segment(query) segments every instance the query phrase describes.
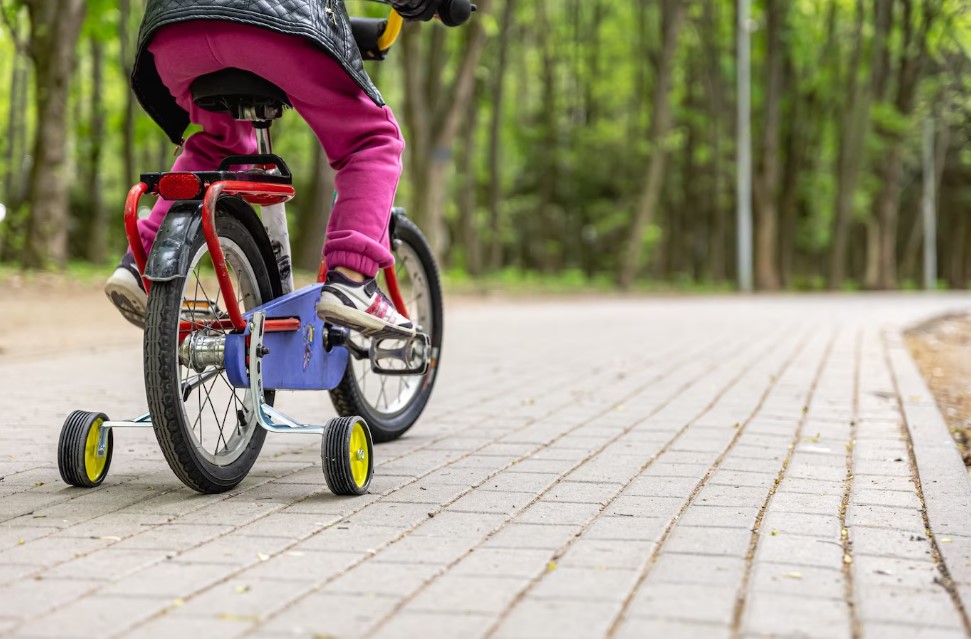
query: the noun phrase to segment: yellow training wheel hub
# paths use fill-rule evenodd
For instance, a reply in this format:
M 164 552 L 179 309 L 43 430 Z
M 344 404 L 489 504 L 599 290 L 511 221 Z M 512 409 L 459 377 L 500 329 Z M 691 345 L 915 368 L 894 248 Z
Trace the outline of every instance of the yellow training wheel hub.
M 349 446 L 350 465 L 354 481 L 359 487 L 364 486 L 367 481 L 370 461 L 368 453 L 368 447 L 367 438 L 362 424 L 359 421 L 354 424 L 351 434 Z
M 100 478 L 105 469 L 107 462 L 107 454 L 99 457 L 97 453 L 100 436 L 101 428 L 103 421 L 101 418 L 94 422 L 88 432 L 85 447 L 85 471 L 90 481 L 95 482 Z

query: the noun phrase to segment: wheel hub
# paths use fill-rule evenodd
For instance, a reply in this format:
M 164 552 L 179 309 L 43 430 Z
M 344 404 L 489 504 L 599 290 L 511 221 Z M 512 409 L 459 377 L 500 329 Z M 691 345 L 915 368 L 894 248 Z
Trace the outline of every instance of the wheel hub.
M 191 368 L 200 373 L 210 366 L 223 368 L 225 364 L 225 345 L 226 339 L 225 335 L 207 335 L 199 332 L 189 334 L 179 347 L 179 355 L 182 365 Z

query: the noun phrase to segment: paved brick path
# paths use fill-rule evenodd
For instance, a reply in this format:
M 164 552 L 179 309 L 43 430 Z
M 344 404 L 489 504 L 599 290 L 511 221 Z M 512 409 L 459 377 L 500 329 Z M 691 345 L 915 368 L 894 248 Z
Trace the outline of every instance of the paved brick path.
M 371 494 L 354 499 L 332 497 L 322 482 L 316 438 L 271 436 L 250 478 L 229 495 L 199 496 L 182 487 L 168 469 L 150 432 L 118 431 L 111 474 L 104 487 L 91 491 L 65 488 L 56 473 L 55 443 L 62 419 L 74 407 L 104 410 L 118 419 L 143 409 L 139 341 L 36 359 L 0 357 L 6 420 L 0 439 L 0 635 L 24 637 L 463 637 L 527 638 L 646 637 L 957 637 L 971 629 L 971 484 L 926 387 L 901 343 L 900 326 L 971 303 L 968 297 L 900 296 L 559 302 L 462 305 L 449 311 L 443 374 L 427 415 L 406 439 L 376 448 L 378 464 Z M 333 413 L 325 396 L 288 394 L 279 401 L 282 408 L 316 422 Z

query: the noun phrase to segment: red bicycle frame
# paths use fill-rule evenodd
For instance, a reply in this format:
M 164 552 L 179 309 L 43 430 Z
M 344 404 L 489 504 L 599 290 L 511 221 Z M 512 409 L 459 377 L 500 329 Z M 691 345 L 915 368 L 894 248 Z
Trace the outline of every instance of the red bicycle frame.
M 262 182 L 224 180 L 212 183 L 205 192 L 202 209 L 202 227 L 207 246 L 211 256 L 220 290 L 225 303 L 228 319 L 216 320 L 210 324 L 213 328 L 244 330 L 247 324 L 243 318 L 215 226 L 215 212 L 218 199 L 223 195 L 239 195 L 248 203 L 262 206 L 287 202 L 296 195 L 292 185 Z M 144 275 L 147 262 L 147 257 L 137 229 L 137 209 L 139 201 L 150 189 L 144 181 L 132 187 L 127 196 L 124 213 L 125 230 L 136 264 L 142 277 L 146 292 L 150 292 L 151 282 Z M 397 311 L 404 317 L 408 317 L 406 306 L 402 298 L 395 269 L 390 267 L 383 269 L 389 295 Z M 286 332 L 300 330 L 299 320 L 289 319 L 272 319 L 266 321 L 266 332 Z M 193 325 L 189 322 L 180 322 L 180 342 L 193 330 Z M 328 271 L 322 259 L 318 273 L 317 282 L 323 282 Z

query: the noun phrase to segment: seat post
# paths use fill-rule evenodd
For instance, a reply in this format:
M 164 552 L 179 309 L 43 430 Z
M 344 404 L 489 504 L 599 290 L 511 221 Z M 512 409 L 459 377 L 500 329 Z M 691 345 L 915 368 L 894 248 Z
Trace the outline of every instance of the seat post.
M 266 120 L 256 120 L 252 122 L 256 134 L 258 146 L 258 153 L 263 154 L 272 154 L 272 147 L 270 131 L 271 122 Z

